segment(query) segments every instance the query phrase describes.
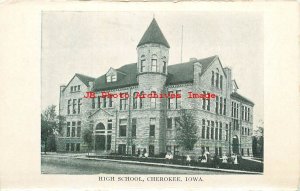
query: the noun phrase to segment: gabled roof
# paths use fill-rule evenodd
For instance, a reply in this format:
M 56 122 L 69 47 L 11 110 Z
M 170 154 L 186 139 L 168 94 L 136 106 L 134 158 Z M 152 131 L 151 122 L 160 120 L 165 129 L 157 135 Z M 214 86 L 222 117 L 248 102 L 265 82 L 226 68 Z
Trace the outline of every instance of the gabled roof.
M 234 92 L 230 94 L 231 98 L 235 99 L 244 103 L 246 103 L 252 106 L 254 106 L 254 103 L 252 101 L 245 97 L 241 95 L 236 92 Z
M 164 36 L 157 23 L 154 17 L 151 23 L 141 39 L 137 46 L 138 47 L 145 44 L 151 43 L 155 43 L 163 45 L 167 47 L 168 48 L 170 48 L 169 44 Z
M 89 81 L 94 81 L 95 79 L 95 78 L 81 74 L 77 73 L 74 75 L 76 76 L 87 86 L 89 86 Z
M 173 85 L 177 84 L 193 82 L 194 74 L 194 63 L 199 62 L 202 66 L 202 74 L 205 72 L 210 65 L 217 57 L 218 56 L 214 56 L 206 58 L 195 60 L 188 62 L 172 65 L 168 66 L 167 70 L 168 72 L 166 85 Z M 93 91 L 106 90 L 138 85 L 137 78 L 137 64 L 135 63 L 131 63 L 133 64 L 128 64 L 123 66 L 118 69 L 116 69 L 117 73 L 117 81 L 107 83 L 106 80 L 106 75 L 103 75 L 97 78 L 96 78 Z

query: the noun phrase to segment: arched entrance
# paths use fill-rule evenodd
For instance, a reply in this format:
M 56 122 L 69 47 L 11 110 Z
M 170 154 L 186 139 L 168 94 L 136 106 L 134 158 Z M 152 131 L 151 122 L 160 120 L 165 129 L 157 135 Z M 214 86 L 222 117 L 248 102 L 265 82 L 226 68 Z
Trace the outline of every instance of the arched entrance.
M 237 135 L 235 135 L 232 140 L 232 152 L 236 154 L 239 154 L 239 140 Z
M 104 124 L 100 122 L 100 123 L 97 124 L 95 130 L 95 150 L 105 150 L 106 140 L 105 132 L 105 128 Z

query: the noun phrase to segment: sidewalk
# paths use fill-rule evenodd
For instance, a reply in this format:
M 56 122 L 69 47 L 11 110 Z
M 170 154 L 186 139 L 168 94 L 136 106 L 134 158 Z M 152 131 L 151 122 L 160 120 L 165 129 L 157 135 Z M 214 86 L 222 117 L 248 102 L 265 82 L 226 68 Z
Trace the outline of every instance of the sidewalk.
M 197 170 L 213 171 L 220 172 L 236 173 L 241 174 L 247 174 L 262 175 L 262 173 L 258 172 L 244 171 L 238 170 L 224 169 L 214 168 L 204 167 L 188 166 L 171 164 L 159 163 L 144 162 L 136 161 L 124 160 L 106 159 L 89 157 L 85 156 L 86 157 L 79 156 L 81 157 L 75 157 L 73 158 L 80 159 L 88 160 L 105 161 L 115 162 L 129 164 L 143 165 L 154 166 L 158 166 L 165 167 L 182 169 Z

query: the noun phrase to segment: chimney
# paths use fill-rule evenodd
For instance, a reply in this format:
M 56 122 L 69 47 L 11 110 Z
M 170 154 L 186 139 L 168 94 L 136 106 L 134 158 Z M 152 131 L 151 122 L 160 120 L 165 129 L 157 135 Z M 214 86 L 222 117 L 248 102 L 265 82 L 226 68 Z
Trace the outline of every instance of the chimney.
M 196 83 L 200 83 L 200 78 L 202 70 L 202 66 L 200 62 L 195 62 L 194 65 L 194 82 Z
M 230 68 L 226 67 L 224 69 L 227 79 L 226 77 L 227 89 L 230 91 L 228 91 L 229 93 L 229 97 L 230 95 L 233 91 L 232 76 L 232 72 Z
M 189 61 L 191 62 L 194 61 L 197 61 L 197 58 L 192 57 L 192 59 L 191 57 Z

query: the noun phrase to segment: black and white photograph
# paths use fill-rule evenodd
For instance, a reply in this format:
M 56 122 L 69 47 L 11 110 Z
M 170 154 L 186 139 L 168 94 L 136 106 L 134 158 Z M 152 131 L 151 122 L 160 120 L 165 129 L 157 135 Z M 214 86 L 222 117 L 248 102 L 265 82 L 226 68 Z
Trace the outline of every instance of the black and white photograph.
M 243 13 L 235 12 L 108 12 L 44 11 L 41 17 L 41 88 L 42 92 L 41 133 L 41 174 L 217 174 L 263 174 L 264 154 L 264 69 L 263 18 L 260 12 Z

